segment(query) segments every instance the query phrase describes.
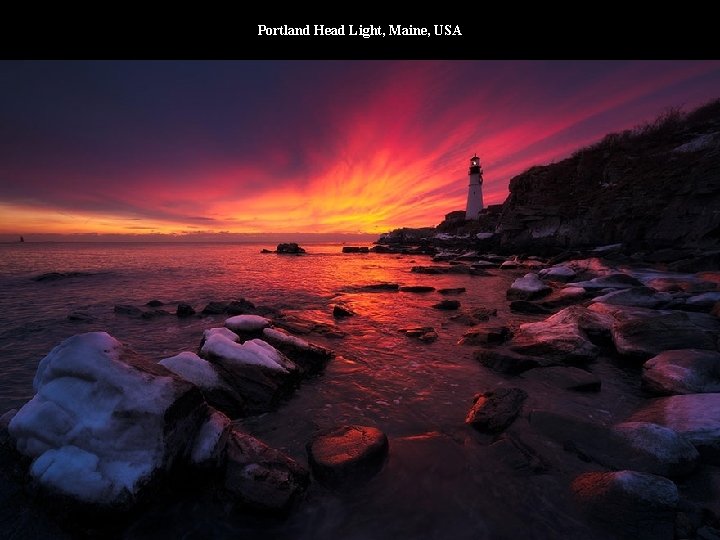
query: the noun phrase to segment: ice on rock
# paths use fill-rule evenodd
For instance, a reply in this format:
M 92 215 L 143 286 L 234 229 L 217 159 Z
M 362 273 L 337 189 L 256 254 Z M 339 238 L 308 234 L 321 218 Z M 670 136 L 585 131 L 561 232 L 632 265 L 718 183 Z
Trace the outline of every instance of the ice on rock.
M 176 419 L 177 425 L 167 426 L 173 416 L 167 413 L 178 399 L 195 390 L 192 386 L 174 378 L 165 370 L 151 363 L 145 364 L 106 332 L 91 332 L 70 337 L 54 348 L 40 363 L 33 384 L 36 395 L 18 411 L 8 426 L 9 432 L 20 452 L 34 459 L 30 472 L 45 487 L 76 497 L 83 501 L 104 504 L 124 501 L 144 485 L 155 470 L 165 466 L 179 450 L 169 450 L 180 443 L 171 438 L 189 428 L 191 411 L 184 411 L 182 419 Z
M 194 353 L 186 351 L 162 360 L 158 363 L 184 380 L 189 382 L 203 389 L 209 389 L 216 388 L 222 385 L 219 375 L 211 364 Z
M 263 331 L 263 336 L 276 342 L 293 346 L 299 349 L 306 350 L 312 347 L 307 341 L 274 328 L 265 328 Z
M 249 332 L 259 331 L 271 325 L 271 320 L 261 316 L 248 314 L 242 314 L 244 315 L 239 315 L 228 318 L 225 322 L 225 326 L 229 329 L 234 331 Z
M 200 429 L 194 444 L 191 454 L 191 461 L 196 464 L 201 464 L 211 462 L 219 456 L 222 452 L 222 447 L 225 441 L 223 436 L 228 434 L 231 424 L 230 419 L 219 411 L 212 411 L 209 418 Z
M 241 344 L 235 342 L 220 334 L 215 334 L 205 341 L 201 349 L 201 354 L 205 357 L 220 357 L 240 364 L 255 365 L 271 370 L 287 373 L 295 369 L 295 365 L 276 349 L 261 339 L 253 339 Z
M 224 327 L 216 327 L 214 328 L 210 328 L 205 330 L 203 334 L 203 340 L 207 340 L 213 335 L 217 334 L 222 335 L 235 342 L 239 342 L 240 338 L 237 334 L 228 328 Z

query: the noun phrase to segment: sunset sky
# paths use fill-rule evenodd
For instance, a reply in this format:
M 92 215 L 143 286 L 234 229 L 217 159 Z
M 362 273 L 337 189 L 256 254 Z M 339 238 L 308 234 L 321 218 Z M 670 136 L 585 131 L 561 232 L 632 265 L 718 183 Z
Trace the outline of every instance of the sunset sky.
M 675 105 L 689 109 L 720 96 L 720 61 L 622 61 L 523 62 L 517 61 L 244 61 L 20 62 L 0 61 L 0 240 L 48 238 L 46 234 L 116 233 L 120 236 L 153 233 L 171 233 L 191 238 L 210 233 L 380 233 L 396 227 L 437 225 L 450 210 L 464 209 L 469 158 L 477 151 L 485 170 L 484 197 L 487 205 L 504 201 L 510 178 L 531 166 L 556 161 L 609 132 L 632 127 Z

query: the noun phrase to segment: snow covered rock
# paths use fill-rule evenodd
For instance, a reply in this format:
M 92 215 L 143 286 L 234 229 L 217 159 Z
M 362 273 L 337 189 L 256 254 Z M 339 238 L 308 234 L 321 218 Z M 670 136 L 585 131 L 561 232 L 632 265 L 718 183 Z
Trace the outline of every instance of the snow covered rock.
M 259 339 L 253 339 L 240 344 L 220 333 L 215 333 L 209 337 L 201 347 L 200 355 L 213 365 L 227 385 L 243 397 L 247 412 L 264 412 L 273 407 L 281 397 L 287 394 L 297 380 L 299 373 L 297 365 L 267 342 Z
M 286 510 L 304 490 L 308 483 L 309 475 L 306 469 L 290 457 L 268 446 L 264 442 L 236 429 L 230 431 L 226 449 L 225 488 L 238 505 L 265 510 Z
M 209 339 L 212 335 L 221 335 L 235 342 L 240 342 L 240 337 L 236 333 L 229 329 L 225 327 L 215 327 L 207 329 L 203 332 L 203 339 L 202 343 Z
M 540 270 L 538 273 L 541 278 L 557 281 L 569 281 L 576 276 L 576 272 L 571 267 L 563 265 L 560 265 Z
M 325 348 L 292 335 L 283 330 L 275 328 L 264 328 L 262 335 L 264 340 L 283 353 L 293 361 L 303 373 L 312 373 L 321 369 L 333 356 L 333 352 Z
M 533 273 L 527 273 L 524 277 L 516 279 L 512 284 L 506 295 L 508 299 L 513 299 L 528 300 L 541 297 L 550 293 L 552 289 L 540 280 L 537 274 Z
M 206 412 L 206 406 L 200 392 L 195 386 L 177 378 L 164 368 L 141 358 L 105 332 L 91 332 L 70 337 L 56 347 L 40 362 L 33 384 L 36 394 L 10 421 L 9 430 L 19 452 L 33 459 L 30 474 L 48 491 L 69 496 L 82 502 L 110 506 L 126 504 L 160 472 L 169 469 L 175 461 L 185 459 Z
M 224 381 L 214 365 L 191 352 L 182 352 L 177 355 L 162 360 L 158 363 L 182 379 L 198 387 L 202 392 L 208 404 L 218 409 L 232 418 L 236 418 L 244 414 L 245 402 L 241 394 Z M 216 328 L 211 330 L 232 332 L 223 328 Z M 220 331 L 213 334 L 222 334 Z M 208 335 L 207 329 L 204 335 Z M 212 331 L 209 335 L 213 335 Z
M 720 392 L 720 352 L 691 349 L 665 351 L 647 361 L 643 366 L 642 380 L 643 388 L 653 393 L 663 395 Z
M 223 464 L 226 453 L 226 447 L 228 439 L 232 426 L 230 419 L 225 415 L 219 411 L 210 409 L 209 414 L 206 420 L 201 426 L 198 431 L 191 450 L 190 459 L 191 463 L 202 468 L 216 468 Z
M 264 317 L 257 315 L 243 314 L 228 318 L 225 322 L 225 326 L 232 331 L 246 333 L 258 332 L 271 325 L 271 321 Z

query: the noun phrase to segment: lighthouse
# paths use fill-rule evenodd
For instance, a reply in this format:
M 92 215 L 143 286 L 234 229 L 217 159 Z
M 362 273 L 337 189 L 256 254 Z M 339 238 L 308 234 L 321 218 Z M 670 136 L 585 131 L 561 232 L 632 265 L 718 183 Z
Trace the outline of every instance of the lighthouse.
M 480 212 L 483 208 L 482 183 L 483 183 L 482 170 L 479 157 L 475 154 L 470 160 L 470 165 L 468 173 L 469 177 L 469 185 L 465 219 L 468 220 L 477 220 Z

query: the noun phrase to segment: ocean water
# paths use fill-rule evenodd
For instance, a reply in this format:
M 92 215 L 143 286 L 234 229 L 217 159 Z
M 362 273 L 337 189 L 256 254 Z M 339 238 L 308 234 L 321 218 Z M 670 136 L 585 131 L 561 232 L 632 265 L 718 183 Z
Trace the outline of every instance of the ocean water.
M 224 316 L 199 316 L 179 320 L 174 314 L 144 321 L 113 312 L 116 304 L 144 305 L 155 298 L 173 313 L 178 302 L 188 302 L 199 312 L 209 301 L 245 298 L 256 304 L 335 326 L 334 335 L 311 334 L 303 337 L 333 349 L 337 356 L 320 375 L 306 381 L 276 411 L 237 421 L 246 429 L 306 464 L 305 446 L 317 429 L 349 423 L 373 425 L 383 429 L 390 439 L 390 456 L 382 471 L 369 482 L 335 492 L 313 483 L 299 507 L 283 520 L 257 520 L 245 514 L 229 513 L 220 505 L 200 502 L 190 493 L 147 509 L 116 533 L 122 538 L 429 538 L 544 538 L 568 535 L 595 538 L 568 501 L 567 485 L 553 474 L 530 475 L 509 469 L 490 448 L 493 440 L 466 427 L 463 421 L 475 394 L 509 382 L 479 365 L 472 357 L 473 348 L 455 344 L 468 327 L 452 318 L 455 313 L 430 308 L 443 297 L 437 293 L 367 292 L 356 287 L 377 282 L 468 288 L 458 297 L 464 310 L 482 306 L 498 308 L 498 323 L 514 326 L 533 317 L 510 314 L 504 292 L 522 271 L 492 271 L 486 276 L 412 274 L 409 269 L 416 264 L 430 264 L 428 257 L 380 254 L 342 254 L 340 244 L 306 245 L 307 256 L 283 256 L 259 253 L 264 244 L 0 244 L 0 412 L 20 406 L 33 396 L 32 381 L 39 360 L 63 339 L 81 332 L 103 330 L 157 361 L 185 350 L 197 351 L 204 328 L 223 325 Z M 433 326 L 440 337 L 430 345 L 407 337 L 398 330 L 411 326 Z M 357 316 L 337 321 L 332 318 L 332 305 L 339 300 L 355 310 Z M 51 272 L 77 272 L 81 275 L 37 282 L 32 278 Z M 579 407 L 597 407 L 593 397 L 576 397 Z M 72 312 L 86 313 L 89 320 L 69 320 Z M 545 389 L 539 389 L 533 399 L 552 399 Z M 21 521 L 6 526 L 20 530 L 28 524 Z M 626 393 L 618 382 L 617 396 Z

